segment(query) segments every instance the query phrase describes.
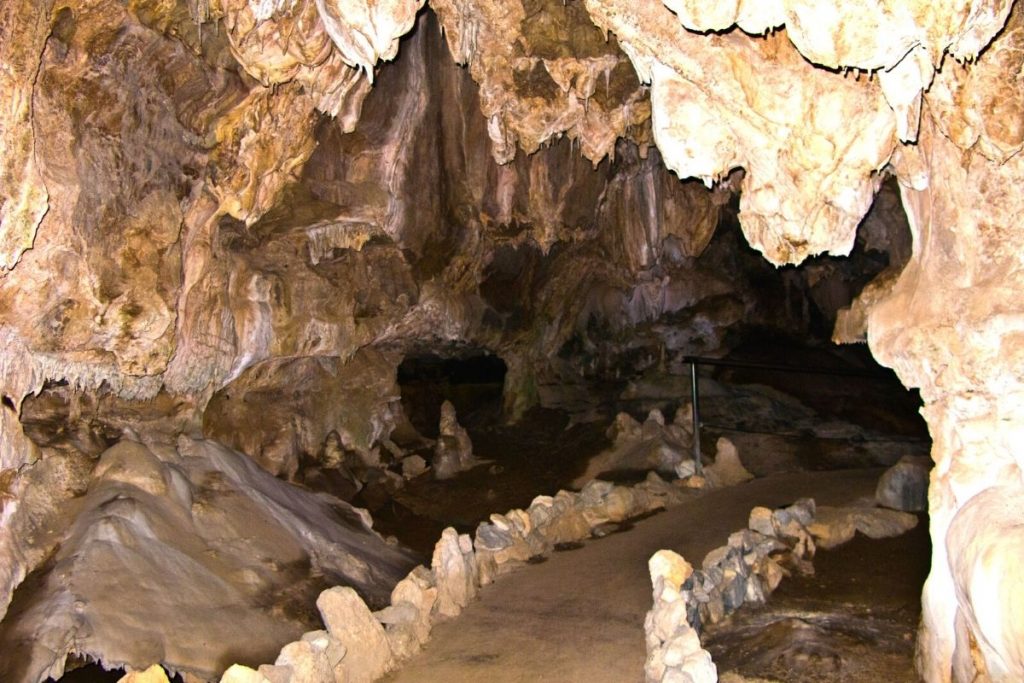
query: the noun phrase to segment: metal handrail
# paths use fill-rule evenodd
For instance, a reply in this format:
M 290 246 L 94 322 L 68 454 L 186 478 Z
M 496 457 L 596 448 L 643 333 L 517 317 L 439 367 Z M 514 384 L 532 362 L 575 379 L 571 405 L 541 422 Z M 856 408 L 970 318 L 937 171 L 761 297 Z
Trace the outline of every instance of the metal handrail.
M 843 369 L 811 368 L 763 363 L 748 361 L 739 361 L 693 356 L 684 356 L 683 361 L 689 364 L 691 368 L 692 409 L 693 429 L 693 455 L 696 474 L 701 475 L 703 471 L 700 446 L 700 425 L 698 365 L 729 367 L 809 374 L 818 374 L 838 376 L 849 376 L 873 379 L 892 379 L 892 375 L 875 372 Z
M 727 367 L 733 367 L 751 369 L 759 369 L 807 374 L 819 374 L 841 376 L 853 376 L 877 379 L 893 379 L 891 374 L 863 370 L 857 370 L 834 368 L 811 368 L 778 364 L 772 364 L 749 361 L 739 361 L 693 356 L 684 356 L 683 361 L 690 364 Z

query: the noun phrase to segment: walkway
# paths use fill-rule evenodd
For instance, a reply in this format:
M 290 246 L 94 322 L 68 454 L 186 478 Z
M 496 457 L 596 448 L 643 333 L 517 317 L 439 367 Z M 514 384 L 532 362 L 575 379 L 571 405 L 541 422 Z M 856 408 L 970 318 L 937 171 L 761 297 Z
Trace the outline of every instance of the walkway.
M 697 565 L 708 551 L 724 543 L 729 533 L 745 527 L 750 509 L 757 505 L 776 507 L 810 496 L 822 505 L 842 505 L 872 494 L 882 469 L 783 474 L 704 494 L 668 511 L 637 523 L 634 529 L 590 542 L 580 549 L 553 553 L 545 563 L 525 566 L 482 590 L 480 598 L 468 607 L 459 618 L 436 626 L 423 652 L 386 680 L 395 683 L 532 683 L 543 680 L 564 683 L 629 683 L 641 681 L 645 653 L 643 621 L 652 599 L 646 561 L 657 549 L 672 548 Z

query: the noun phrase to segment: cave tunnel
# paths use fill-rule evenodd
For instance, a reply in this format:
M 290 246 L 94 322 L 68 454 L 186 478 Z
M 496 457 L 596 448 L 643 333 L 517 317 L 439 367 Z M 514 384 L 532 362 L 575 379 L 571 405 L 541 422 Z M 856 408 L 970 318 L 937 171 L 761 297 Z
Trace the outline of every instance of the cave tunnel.
M 429 438 L 437 439 L 442 402 L 451 402 L 461 423 L 470 428 L 497 424 L 501 419 L 502 401 L 507 364 L 497 355 L 476 351 L 452 357 L 430 354 L 407 355 L 397 368 L 397 381 L 401 391 L 403 409 L 412 424 L 420 434 Z
M 0 683 L 291 683 L 570 680 L 619 681 L 1024 681 L 1021 587 L 1024 265 L 1020 224 L 1024 175 L 1021 2 L 907 3 L 898 17 L 843 3 L 631 3 L 626 0 L 132 1 L 6 2 L 0 9 L 0 86 L 11 104 L 0 115 Z

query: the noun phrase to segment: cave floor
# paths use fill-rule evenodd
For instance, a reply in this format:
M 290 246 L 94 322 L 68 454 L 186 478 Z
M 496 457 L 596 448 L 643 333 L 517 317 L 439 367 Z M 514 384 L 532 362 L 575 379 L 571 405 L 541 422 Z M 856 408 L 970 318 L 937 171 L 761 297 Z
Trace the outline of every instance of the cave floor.
M 930 443 L 918 412 L 919 399 L 902 389 L 895 377 L 875 379 L 725 368 L 702 380 L 702 449 L 706 457 L 713 458 L 717 437 L 726 436 L 738 446 L 745 466 L 758 477 L 794 471 L 863 468 L 895 463 L 902 454 L 928 454 Z M 371 511 L 376 529 L 428 557 L 442 530 L 451 525 L 461 533 L 470 533 L 492 513 L 527 507 L 535 495 L 554 495 L 559 489 L 572 488 L 574 480 L 586 470 L 588 461 L 612 444 L 605 432 L 617 412 L 626 411 L 642 422 L 651 408 L 656 406 L 670 419 L 679 399 L 623 399 L 611 392 L 603 398 L 597 421 L 573 423 L 569 413 L 558 409 L 533 408 L 515 425 L 498 424 L 498 405 L 489 419 L 467 421 L 475 455 L 484 463 L 450 480 L 436 481 L 429 473 L 407 482 L 402 490 L 367 488 L 352 502 Z M 862 349 L 817 349 L 781 347 L 741 349 L 734 360 L 847 370 L 880 369 Z M 600 478 L 629 484 L 643 479 L 647 471 L 604 473 Z M 689 377 L 671 377 L 671 396 L 689 395 Z M 479 400 L 477 411 L 489 416 L 486 400 Z M 418 453 L 429 461 L 433 452 L 427 447 Z M 488 394 L 501 395 L 493 386 Z M 832 438 L 828 426 L 838 433 Z
M 568 426 L 569 418 L 562 411 L 533 409 L 516 425 L 495 425 L 470 430 L 475 454 L 483 461 L 481 465 L 452 479 L 437 482 L 429 473 L 408 482 L 403 489 L 382 495 L 379 501 L 372 500 L 372 492 L 354 500 L 356 504 L 368 508 L 373 516 L 375 529 L 384 535 L 394 535 L 405 545 L 423 554 L 427 560 L 443 529 L 450 525 L 462 533 L 472 533 L 480 522 L 487 520 L 492 513 L 527 507 L 536 495 L 556 493 L 560 488 L 568 488 L 573 479 L 583 472 L 588 460 L 610 444 L 605 432 L 608 422 L 602 421 Z
M 914 640 L 921 612 L 920 591 L 930 567 L 930 546 L 927 517 L 923 514 L 917 528 L 896 538 L 872 540 L 858 534 L 852 541 L 832 550 L 819 550 L 814 561 L 815 575 L 807 577 L 795 576 L 783 581 L 763 608 L 738 610 L 730 619 L 707 630 L 701 639 L 722 673 L 733 672 L 740 675 L 796 683 L 890 681 L 918 681 L 913 665 Z
M 546 680 L 617 683 L 641 680 L 645 655 L 643 621 L 652 599 L 646 560 L 658 549 L 671 548 L 696 564 L 733 531 L 745 527 L 750 509 L 756 505 L 776 507 L 810 495 L 821 505 L 843 505 L 873 493 L 881 469 L 789 473 L 771 476 L 734 487 L 711 491 L 603 539 L 589 541 L 579 548 L 555 553 L 542 563 L 529 565 L 487 587 L 459 618 L 437 625 L 424 651 L 386 681 L 440 682 L 453 683 L 474 681 L 519 682 Z M 884 678 L 895 681 L 912 680 L 912 633 L 923 575 L 891 582 L 888 559 L 914 553 L 927 557 L 927 534 L 923 539 L 909 535 L 887 542 L 858 540 L 846 549 L 821 553 L 818 576 L 780 587 L 781 604 L 792 610 L 842 613 L 850 603 L 851 614 L 864 616 L 869 610 L 899 618 L 872 622 L 873 628 L 893 630 L 886 641 L 897 649 L 889 659 L 875 659 L 885 667 Z M 796 661 L 816 653 L 839 653 L 841 670 L 865 672 L 862 660 L 874 657 L 869 648 L 845 647 L 838 636 L 835 643 L 811 652 L 798 638 L 782 655 Z M 883 671 L 875 678 L 844 678 L 838 675 L 823 680 L 882 680 Z M 866 543 L 877 551 L 865 553 Z

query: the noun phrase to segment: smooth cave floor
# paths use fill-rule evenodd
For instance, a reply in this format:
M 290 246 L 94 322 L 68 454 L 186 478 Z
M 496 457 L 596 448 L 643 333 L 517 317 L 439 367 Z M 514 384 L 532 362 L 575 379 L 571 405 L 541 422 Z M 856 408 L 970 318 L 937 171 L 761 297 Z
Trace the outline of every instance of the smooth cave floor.
M 652 599 L 646 560 L 658 549 L 672 548 L 696 565 L 732 532 L 745 527 L 752 506 L 776 507 L 811 496 L 821 505 L 843 505 L 872 494 L 882 469 L 786 473 L 699 495 L 675 508 L 638 522 L 622 532 L 584 544 L 582 548 L 554 553 L 543 563 L 527 565 L 487 587 L 460 617 L 437 626 L 423 652 L 385 680 L 393 682 L 426 683 L 563 681 L 585 683 L 619 683 L 641 681 L 645 654 L 643 621 Z M 839 656 L 827 677 L 821 679 L 818 667 L 801 680 L 863 680 L 914 681 L 912 633 L 923 575 L 920 558 L 909 560 L 908 577 L 894 584 L 890 576 L 911 552 L 923 556 L 927 572 L 927 530 L 919 530 L 916 542 L 910 534 L 888 542 L 856 540 L 838 561 L 828 560 L 829 551 L 822 551 L 815 564 L 821 568 L 815 580 L 821 582 L 830 570 L 855 579 L 838 579 L 833 610 L 843 611 L 845 602 L 856 601 L 858 614 L 869 617 L 874 601 L 889 601 L 891 610 L 880 604 L 876 608 L 888 615 L 903 610 L 903 620 L 874 623 L 873 628 L 890 631 L 890 656 L 882 661 L 885 671 L 870 663 L 842 661 L 850 657 L 872 658 L 867 648 L 844 648 L 840 641 L 832 650 L 807 649 L 800 640 L 780 655 L 798 661 Z M 868 571 L 862 564 L 879 565 L 878 552 L 863 553 L 865 543 L 888 543 L 883 552 L 890 556 L 891 571 Z M 792 579 L 798 602 L 802 590 L 819 600 L 813 607 L 821 613 L 830 589 L 816 590 L 803 579 Z M 737 648 L 753 646 L 737 638 Z M 740 668 L 746 676 L 753 675 L 748 666 Z M 850 678 L 844 672 L 856 672 L 857 678 Z M 900 543 L 909 545 L 901 554 Z

